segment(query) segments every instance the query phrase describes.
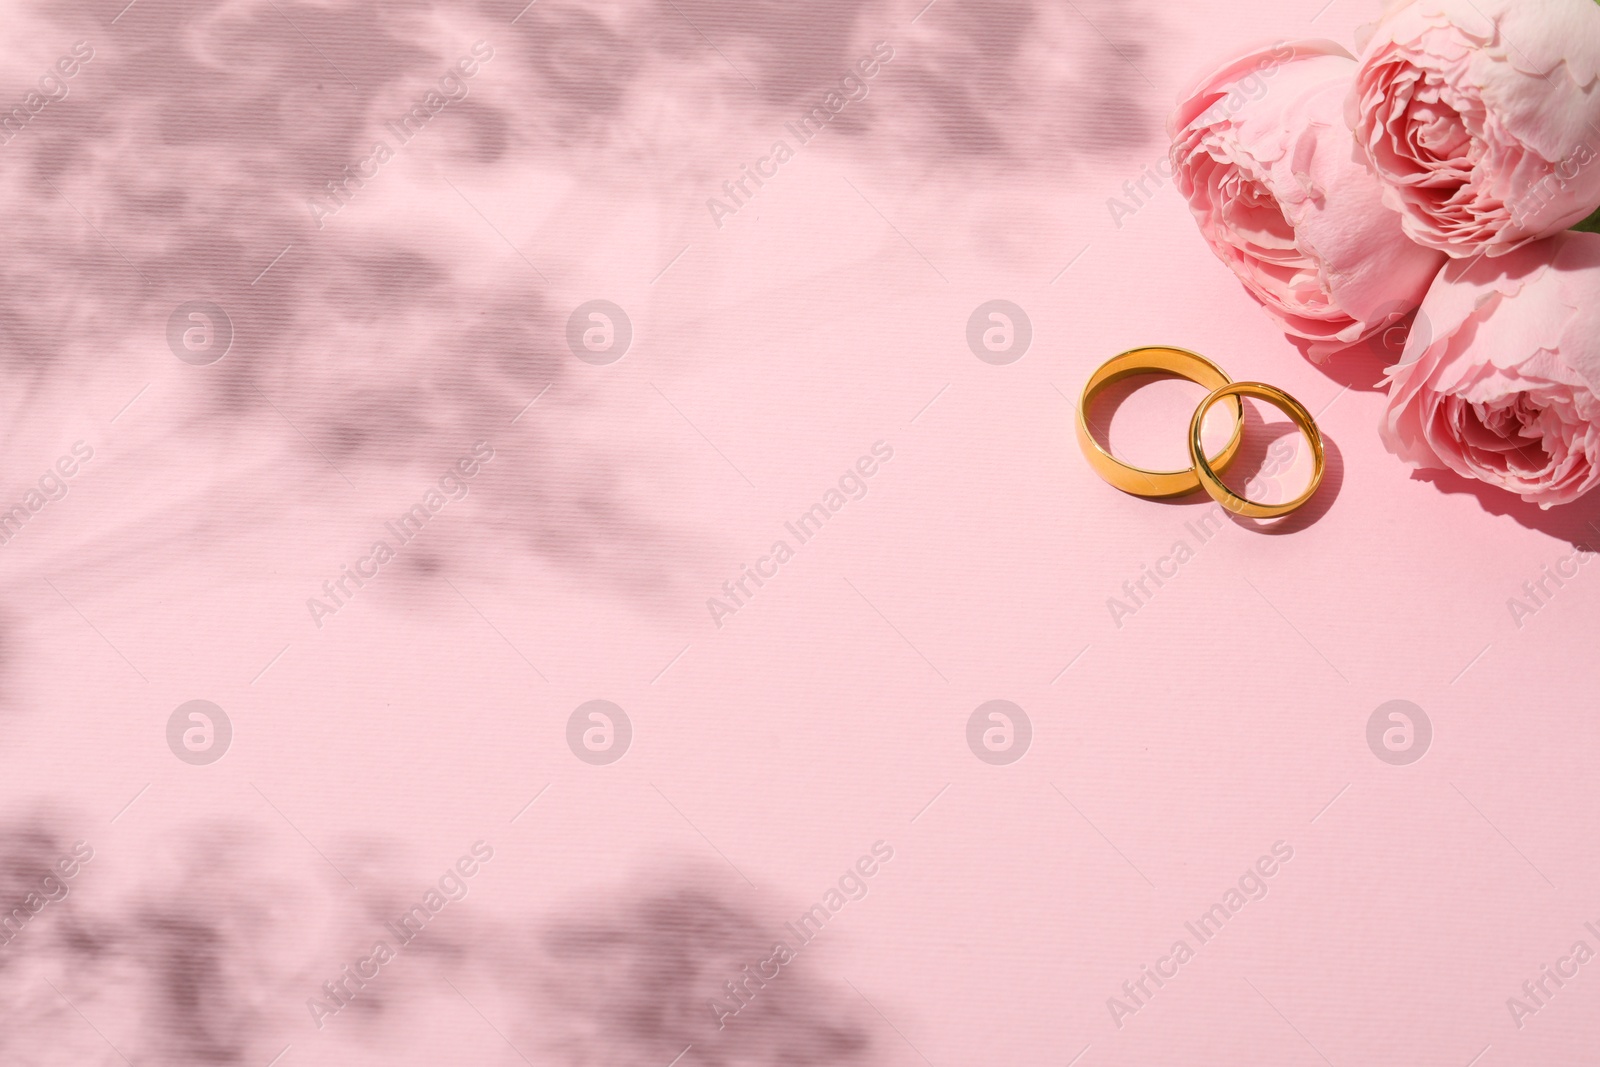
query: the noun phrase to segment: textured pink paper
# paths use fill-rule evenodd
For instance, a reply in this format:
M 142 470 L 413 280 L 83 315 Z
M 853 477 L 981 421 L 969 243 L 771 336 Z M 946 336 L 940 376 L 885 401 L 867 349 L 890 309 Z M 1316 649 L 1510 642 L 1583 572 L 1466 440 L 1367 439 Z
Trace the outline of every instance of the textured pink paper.
M 1 143 L 5 505 L 23 508 L 3 555 L 4 908 L 26 908 L 0 955 L 0 1062 L 47 1064 L 1046 1064 L 1479 1065 L 1593 1063 L 1600 962 L 1544 980 L 1579 940 L 1600 951 L 1592 649 L 1600 571 L 1573 553 L 1600 540 L 1590 502 L 1546 513 L 1452 478 L 1414 479 L 1377 441 L 1379 352 L 1308 364 L 1212 256 L 1161 170 L 1165 113 L 1177 91 L 1226 50 L 1305 35 L 1346 41 L 1377 11 L 1361 0 L 1232 3 L 768 2 L 355 4 L 78 1 L 5 7 L 3 100 L 19 104 L 83 40 L 94 54 Z M 1319 415 L 1332 465 L 1319 501 L 1271 533 L 1221 520 L 1205 498 L 1155 504 L 1109 489 L 1078 455 L 1072 423 L 1081 383 L 1110 354 L 1148 343 L 1183 345 L 1290 391 Z M 1180 449 L 1193 391 L 1168 386 L 1127 397 L 1108 432 L 1128 449 Z M 1241 474 L 1288 494 L 1302 457 L 1267 410 L 1252 414 Z M 1216 904 L 1229 915 L 1203 939 L 1190 929 Z

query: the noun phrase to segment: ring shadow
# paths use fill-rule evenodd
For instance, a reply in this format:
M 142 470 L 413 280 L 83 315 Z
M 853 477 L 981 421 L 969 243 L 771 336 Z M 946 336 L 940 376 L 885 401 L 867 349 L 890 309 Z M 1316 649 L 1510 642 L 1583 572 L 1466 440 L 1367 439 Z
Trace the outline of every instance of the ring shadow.
M 1342 488 L 1345 465 L 1338 444 L 1318 427 L 1325 453 L 1325 470 L 1319 489 L 1306 504 L 1287 515 L 1271 519 L 1253 519 L 1220 509 L 1238 526 L 1263 535 L 1280 536 L 1301 531 L 1317 523 L 1328 513 Z M 1228 465 L 1229 470 L 1261 470 L 1272 454 L 1273 445 L 1285 437 L 1300 437 L 1299 429 L 1291 424 L 1279 424 L 1269 429 L 1253 406 L 1243 405 L 1243 436 L 1238 450 Z M 1107 427 L 1118 408 L 1153 379 L 1183 379 L 1180 375 L 1160 373 L 1129 378 L 1110 384 L 1096 398 L 1094 415 L 1084 412 L 1091 436 L 1101 448 L 1111 453 Z M 1215 503 L 1203 488 L 1179 496 L 1144 498 L 1158 504 L 1176 506 Z

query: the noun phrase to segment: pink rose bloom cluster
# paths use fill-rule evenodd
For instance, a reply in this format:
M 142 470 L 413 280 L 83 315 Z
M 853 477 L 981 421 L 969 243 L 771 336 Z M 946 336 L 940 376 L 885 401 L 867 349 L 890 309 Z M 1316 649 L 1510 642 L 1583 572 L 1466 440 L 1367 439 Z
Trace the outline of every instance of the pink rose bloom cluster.
M 1320 361 L 1420 309 L 1400 363 L 1391 369 L 1381 437 L 1394 454 L 1417 467 L 1447 469 L 1504 488 L 1544 507 L 1572 501 L 1600 482 L 1600 235 L 1563 232 L 1600 209 L 1600 4 L 1593 0 L 1390 0 L 1357 59 L 1330 41 L 1299 41 L 1249 52 L 1222 66 L 1183 97 L 1169 124 L 1175 180 L 1209 245 L 1278 323 Z

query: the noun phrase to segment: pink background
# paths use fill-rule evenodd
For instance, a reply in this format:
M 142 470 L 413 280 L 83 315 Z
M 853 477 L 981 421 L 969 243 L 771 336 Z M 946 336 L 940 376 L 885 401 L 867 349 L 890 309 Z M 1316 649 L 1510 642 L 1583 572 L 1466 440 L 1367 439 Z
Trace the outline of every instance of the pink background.
M 612 40 L 556 4 L 394 10 L 388 31 L 422 49 L 393 97 L 365 97 L 351 114 L 384 117 L 482 38 L 495 43 L 468 108 L 448 109 L 319 231 L 278 159 L 351 82 L 367 87 L 388 55 L 319 7 L 142 3 L 6 16 L 7 100 L 81 37 L 97 57 L 0 157 L 9 215 L 5 344 L 7 501 L 81 438 L 95 456 L 3 552 L 6 808 L 96 848 L 67 901 L 44 910 L 0 960 L 14 1063 L 230 1062 L 194 1034 L 228 1033 L 242 1064 L 448 1061 L 588 1063 L 552 1035 L 582 1029 L 598 1063 L 751 1062 L 1442 1065 L 1595 1063 L 1600 964 L 1587 966 L 1519 1029 L 1505 1003 L 1600 921 L 1590 649 L 1600 571 L 1587 568 L 1519 627 L 1506 602 L 1594 532 L 1591 502 L 1548 513 L 1452 479 L 1420 480 L 1380 448 L 1374 352 L 1310 365 L 1208 252 L 1170 185 L 1117 226 L 1107 202 L 1163 155 L 1165 110 L 1207 58 L 1268 39 L 1354 36 L 1367 2 L 819 4 L 797 15 L 768 4 L 601 5 Z M 1206 352 L 1236 377 L 1277 383 L 1318 412 L 1332 460 L 1324 496 L 1274 536 L 1230 523 L 1200 546 L 1187 530 L 1210 501 L 1144 502 L 1103 485 L 1076 450 L 1073 406 L 1087 374 L 1116 351 L 1159 342 Z M 803 954 L 820 1013 L 856 1027 L 865 1044 L 803 1059 L 807 1022 L 734 1052 L 695 1000 L 695 1024 L 624 1042 L 631 970 L 570 973 L 535 935 L 683 876 L 781 928 L 881 839 L 896 854 Z M 479 838 L 496 849 L 430 959 L 396 961 L 382 1018 L 311 1025 L 303 1000 Z M 704 204 L 880 39 L 896 50 L 869 89 L 720 228 Z M 315 627 L 305 604 L 481 438 L 496 457 L 349 605 Z M 1106 1005 L 1279 840 L 1294 859 L 1120 1029 Z M 705 605 L 880 440 L 894 456 L 738 613 L 715 625 Z M 1180 446 L 1192 390 L 1140 391 L 1118 411 L 1112 440 L 1155 463 Z M 204 297 L 230 311 L 236 348 L 208 368 L 175 360 L 163 333 L 175 305 Z M 212 62 L 226 101 L 257 97 L 249 127 L 163 53 L 217 48 L 187 6 L 264 27 Z M 567 315 L 593 298 L 624 307 L 635 336 L 620 362 L 590 366 L 565 348 Z M 225 759 L 190 767 L 166 747 L 171 710 L 194 698 L 219 704 L 236 731 Z M 565 742 L 573 708 L 613 700 L 632 720 L 632 748 L 609 767 L 581 763 Z M 1367 748 L 1368 716 L 1395 698 L 1425 710 L 1434 738 L 1420 762 L 1391 767 Z M 1032 747 L 1008 767 L 980 762 L 965 741 L 974 708 L 1013 700 L 1032 720 Z M 1034 338 L 1016 363 L 985 364 L 966 345 L 968 315 L 993 298 L 1023 307 Z M 1197 551 L 1147 604 L 1118 627 L 1106 603 L 1183 538 Z M 114 963 L 70 945 L 68 916 L 129 939 Z M 170 938 L 150 916 L 164 904 L 213 927 L 212 940 Z M 205 993 L 154 1011 L 160 973 L 187 974 Z M 347 131 L 329 158 L 355 160 L 372 138 Z

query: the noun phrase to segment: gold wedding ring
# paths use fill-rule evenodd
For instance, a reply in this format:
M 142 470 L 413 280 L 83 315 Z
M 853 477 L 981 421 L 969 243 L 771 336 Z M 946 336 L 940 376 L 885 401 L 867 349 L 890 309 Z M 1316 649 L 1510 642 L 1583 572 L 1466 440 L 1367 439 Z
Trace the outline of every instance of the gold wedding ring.
M 1195 442 L 1199 440 L 1199 426 L 1206 409 L 1226 392 L 1232 381 L 1219 367 L 1198 353 L 1167 346 L 1150 346 L 1126 351 L 1107 361 L 1091 377 L 1083 390 L 1078 411 L 1077 434 L 1080 447 L 1094 470 L 1110 485 L 1136 496 L 1162 498 L 1183 495 L 1201 487 L 1200 465 L 1176 471 L 1151 471 L 1122 462 L 1101 446 L 1090 432 L 1088 417 L 1089 406 L 1106 387 L 1123 379 L 1144 374 L 1168 373 L 1194 382 L 1212 391 L 1193 421 Z M 1215 480 L 1215 472 L 1225 469 L 1235 456 L 1241 442 L 1243 426 L 1243 402 L 1234 395 L 1235 425 L 1230 439 L 1220 452 L 1206 461 L 1197 445 L 1194 451 Z
M 1304 505 L 1317 492 L 1326 470 L 1325 447 L 1312 415 L 1298 400 L 1274 386 L 1258 382 L 1233 382 L 1218 366 L 1197 353 L 1167 346 L 1152 346 L 1131 350 L 1113 357 L 1096 370 L 1083 389 L 1078 412 L 1077 435 L 1080 447 L 1093 469 L 1109 484 L 1132 495 L 1154 498 L 1178 496 L 1202 487 L 1221 506 L 1233 514 L 1249 518 L 1268 519 L 1285 515 Z M 1128 377 L 1161 373 L 1171 374 L 1197 383 L 1210 390 L 1190 419 L 1188 445 L 1193 466 L 1182 471 L 1151 471 L 1119 461 L 1091 435 L 1087 411 L 1105 387 Z M 1274 405 L 1290 418 L 1312 448 L 1313 468 L 1307 489 L 1290 501 L 1274 504 L 1258 503 L 1236 493 L 1222 482 L 1220 474 L 1236 456 L 1243 438 L 1243 397 L 1251 397 Z M 1218 402 L 1232 400 L 1236 425 L 1227 443 L 1215 456 L 1207 457 L 1202 433 L 1207 415 Z
M 1316 493 L 1325 472 L 1325 449 L 1313 417 L 1301 403 L 1281 389 L 1259 382 L 1227 383 L 1215 388 L 1199 405 L 1191 419 L 1189 439 L 1190 451 L 1200 483 L 1217 503 L 1232 513 L 1251 518 L 1272 518 L 1284 515 L 1302 506 Z M 1230 398 L 1237 404 L 1244 395 L 1266 401 L 1285 413 L 1296 425 L 1307 441 L 1312 451 L 1313 469 L 1308 486 L 1297 498 L 1278 504 L 1262 504 L 1238 495 L 1224 485 L 1218 475 L 1221 465 L 1211 463 L 1204 454 L 1202 428 L 1206 412 L 1221 399 Z

